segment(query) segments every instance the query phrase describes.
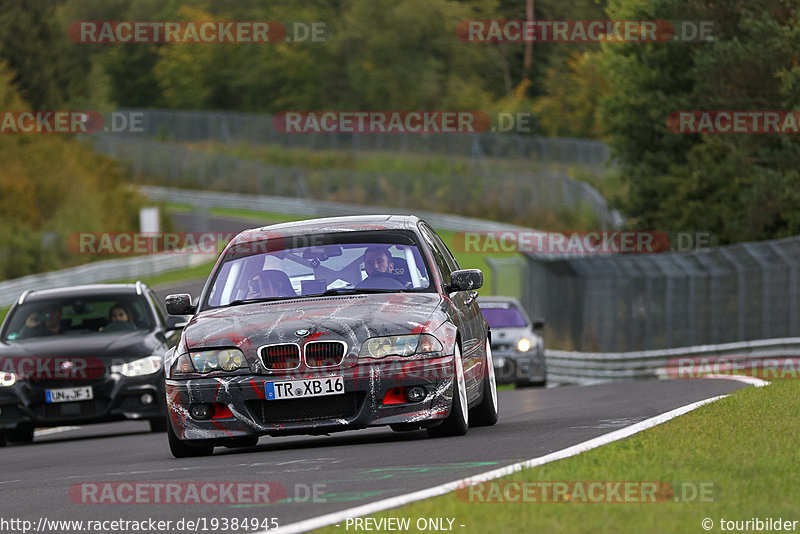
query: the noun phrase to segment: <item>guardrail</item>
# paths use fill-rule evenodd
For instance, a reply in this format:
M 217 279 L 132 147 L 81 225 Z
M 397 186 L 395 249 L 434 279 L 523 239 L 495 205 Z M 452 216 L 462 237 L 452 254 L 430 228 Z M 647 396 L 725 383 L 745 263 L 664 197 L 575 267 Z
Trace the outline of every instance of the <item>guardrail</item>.
M 187 204 L 202 210 L 207 210 L 213 207 L 241 209 L 258 212 L 268 212 L 289 215 L 299 215 L 311 217 L 323 217 L 378 214 L 417 215 L 437 229 L 452 231 L 474 231 L 478 230 L 493 231 L 532 231 L 529 228 L 493 221 L 454 215 L 400 208 L 390 208 L 378 206 L 368 206 L 325 201 L 307 200 L 283 197 L 200 191 L 152 186 L 142 186 L 138 190 L 151 200 Z
M 180 145 L 155 141 L 141 137 L 100 134 L 87 138 L 95 150 L 126 162 L 133 176 L 143 182 L 167 186 L 294 198 L 298 200 L 332 200 L 349 203 L 355 198 L 361 205 L 392 205 L 404 208 L 438 211 L 443 207 L 450 213 L 467 216 L 488 211 L 501 214 L 506 220 L 527 221 L 535 213 L 554 213 L 561 210 L 592 213 L 598 229 L 620 228 L 625 221 L 620 213 L 612 208 L 597 190 L 587 183 L 572 178 L 562 171 L 542 170 L 532 173 L 509 172 L 497 170 L 478 173 L 470 172 L 441 175 L 403 171 L 332 168 L 313 168 L 268 164 L 259 161 L 184 147 Z
M 690 361 L 680 362 L 681 358 L 693 358 L 695 363 L 704 357 L 712 374 L 733 374 L 737 365 L 760 364 L 768 380 L 770 371 L 774 366 L 771 358 L 800 358 L 800 338 L 777 338 L 733 343 L 630 352 L 610 353 L 578 352 L 555 350 L 546 350 L 545 355 L 548 368 L 548 380 L 563 384 L 587 384 L 622 380 L 675 378 L 681 376 L 681 365 L 688 366 Z M 704 370 L 702 359 L 690 374 Z M 795 365 L 795 378 L 800 378 L 800 365 Z
M 142 138 L 167 139 L 181 142 L 204 141 L 208 140 L 226 143 L 237 142 L 274 145 L 311 150 L 342 150 L 434 154 L 442 154 L 450 157 L 467 156 L 474 158 L 488 157 L 507 158 L 550 163 L 579 164 L 603 170 L 610 159 L 610 148 L 598 140 L 571 138 L 556 138 L 487 132 L 478 134 L 467 133 L 453 134 L 387 133 L 282 133 L 273 126 L 274 115 L 235 112 L 138 109 L 123 109 L 118 112 L 142 114 L 142 131 L 137 135 Z
M 212 259 L 208 255 L 196 254 L 173 254 L 169 253 L 114 260 L 102 261 L 62 270 L 21 277 L 0 283 L 0 306 L 6 306 L 14 302 L 25 290 L 32 289 L 38 290 L 124 279 L 133 279 L 196 266 Z

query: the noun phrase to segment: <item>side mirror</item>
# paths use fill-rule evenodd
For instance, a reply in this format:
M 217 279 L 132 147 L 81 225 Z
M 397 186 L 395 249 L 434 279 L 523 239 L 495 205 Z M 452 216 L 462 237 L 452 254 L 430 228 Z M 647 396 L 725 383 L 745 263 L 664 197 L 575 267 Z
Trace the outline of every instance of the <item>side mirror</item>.
M 532 323 L 532 327 L 535 332 L 543 330 L 546 324 L 545 320 L 541 318 L 536 318 L 538 319 L 534 319 Z
M 166 297 L 165 301 L 167 312 L 171 315 L 193 315 L 196 311 L 196 306 L 192 306 L 191 301 L 191 295 L 187 294 L 174 294 Z
M 447 289 L 451 292 L 458 291 L 467 291 L 476 290 L 482 287 L 483 283 L 483 275 L 481 270 L 477 269 L 464 269 L 451 272 L 451 281 Z
M 166 320 L 166 325 L 165 323 L 166 330 L 177 330 L 181 329 L 186 326 L 188 322 L 187 318 L 183 316 L 175 315 L 170 315 Z

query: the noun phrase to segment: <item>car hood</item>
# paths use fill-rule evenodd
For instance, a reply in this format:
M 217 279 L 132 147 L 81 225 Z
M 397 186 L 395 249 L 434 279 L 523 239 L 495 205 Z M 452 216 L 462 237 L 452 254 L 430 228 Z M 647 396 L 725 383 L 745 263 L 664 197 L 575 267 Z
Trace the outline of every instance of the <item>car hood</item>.
M 198 348 L 238 346 L 245 354 L 254 355 L 261 345 L 278 343 L 300 343 L 314 339 L 336 339 L 346 341 L 350 351 L 357 350 L 364 341 L 371 337 L 434 331 L 448 317 L 443 309 L 443 300 L 438 293 L 398 293 L 394 294 L 372 294 L 296 299 L 243 305 L 205 311 L 194 316 L 184 330 L 184 342 L 189 349 Z M 311 335 L 297 336 L 297 330 L 309 330 Z
M 149 336 L 150 332 L 130 332 L 122 334 L 110 333 L 79 336 L 55 336 L 0 343 L 0 359 L 8 357 L 43 358 L 98 358 L 103 360 L 128 361 L 148 356 L 158 347 Z

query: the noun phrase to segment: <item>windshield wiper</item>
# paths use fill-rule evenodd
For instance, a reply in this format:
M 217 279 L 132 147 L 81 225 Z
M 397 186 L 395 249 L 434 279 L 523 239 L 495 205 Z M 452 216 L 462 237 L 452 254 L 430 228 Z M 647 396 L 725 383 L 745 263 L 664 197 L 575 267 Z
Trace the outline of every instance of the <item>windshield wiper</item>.
M 263 297 L 261 298 L 237 299 L 230 302 L 227 306 L 233 306 L 247 304 L 262 302 L 266 302 L 280 300 L 284 300 L 293 297 Z
M 380 293 L 394 293 L 407 290 L 403 289 L 388 289 L 366 288 L 359 289 L 357 288 L 336 288 L 334 289 L 329 289 L 323 292 L 319 293 L 308 294 L 300 295 L 300 297 L 312 297 L 327 296 L 348 295 L 357 294 Z

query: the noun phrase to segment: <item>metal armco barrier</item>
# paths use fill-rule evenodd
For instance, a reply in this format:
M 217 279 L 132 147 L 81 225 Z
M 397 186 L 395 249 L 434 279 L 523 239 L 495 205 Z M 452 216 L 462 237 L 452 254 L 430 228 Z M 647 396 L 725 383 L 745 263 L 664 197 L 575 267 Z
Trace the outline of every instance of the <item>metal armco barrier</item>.
M 553 382 L 565 384 L 586 384 L 612 381 L 646 379 L 663 379 L 680 377 L 681 358 L 693 359 L 701 366 L 706 360 L 712 373 L 718 367 L 727 367 L 720 362 L 735 364 L 755 363 L 766 364 L 767 368 L 778 358 L 800 358 L 800 337 L 761 340 L 714 345 L 709 345 L 645 351 L 612 353 L 580 352 L 553 350 L 546 350 L 546 360 L 548 368 L 548 379 Z M 800 365 L 797 365 L 797 373 L 791 378 L 800 379 Z M 766 379 L 771 378 L 767 369 Z
M 0 282 L 0 306 L 7 306 L 19 298 L 24 291 L 30 289 L 39 290 L 125 279 L 133 279 L 191 267 L 210 261 L 214 258 L 207 255 L 174 253 L 176 254 L 161 254 L 115 260 L 101 261 L 63 270 L 38 274 Z

